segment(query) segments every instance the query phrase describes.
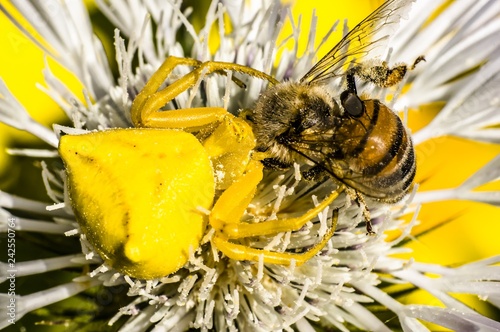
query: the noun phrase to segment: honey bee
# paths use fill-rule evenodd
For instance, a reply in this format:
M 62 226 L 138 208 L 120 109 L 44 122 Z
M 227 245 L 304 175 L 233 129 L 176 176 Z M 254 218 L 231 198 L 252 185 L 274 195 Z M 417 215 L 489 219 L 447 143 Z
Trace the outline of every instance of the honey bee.
M 396 25 L 404 11 L 410 8 L 411 0 L 388 0 L 354 28 L 297 82 L 287 82 L 273 85 L 261 94 L 249 116 L 257 142 L 257 149 L 269 157 L 263 161 L 269 164 L 289 167 L 297 160 L 313 165 L 310 174 L 326 172 L 338 182 L 343 183 L 354 190 L 357 196 L 361 194 L 380 201 L 393 203 L 403 198 L 408 192 L 415 176 L 416 167 L 414 147 L 409 133 L 398 116 L 379 100 L 360 97 L 357 92 L 355 77 L 380 87 L 390 87 L 401 81 L 408 70 L 413 68 L 424 57 L 419 57 L 411 67 L 403 64 L 391 68 L 385 62 L 364 64 L 360 61 L 361 57 L 375 50 L 388 36 L 385 29 Z M 337 77 L 345 78 L 346 86 L 336 99 L 336 93 L 325 84 Z M 368 232 L 372 228 L 367 224 Z

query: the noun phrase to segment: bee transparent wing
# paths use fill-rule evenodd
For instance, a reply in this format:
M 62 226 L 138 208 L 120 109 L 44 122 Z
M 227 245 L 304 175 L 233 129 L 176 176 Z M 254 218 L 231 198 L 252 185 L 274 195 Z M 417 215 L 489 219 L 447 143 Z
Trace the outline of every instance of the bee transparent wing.
M 333 176 L 335 176 L 334 168 L 341 168 L 341 165 L 334 162 L 336 153 L 335 149 L 339 144 L 339 139 L 345 141 L 350 138 L 344 137 L 338 137 L 338 133 L 334 130 L 330 130 L 324 132 L 318 131 L 311 133 L 298 135 L 288 140 L 287 144 L 289 148 L 314 164 L 320 166 Z
M 359 170 L 351 169 L 350 159 L 336 156 L 335 146 L 339 145 L 339 138 L 332 134 L 328 137 L 324 134 L 317 134 L 318 139 L 309 138 L 304 140 L 300 139 L 294 142 L 290 142 L 288 146 L 290 150 L 294 151 L 305 159 L 310 161 L 314 167 L 314 172 L 321 171 L 325 172 L 339 183 L 342 183 L 353 189 L 371 197 L 383 199 L 385 198 L 384 194 L 380 195 L 370 184 L 374 181 L 378 181 L 375 176 L 367 180 L 366 176 Z M 348 138 L 343 141 L 345 142 Z
M 394 31 L 398 27 L 400 19 L 406 15 L 415 0 L 388 0 L 345 35 L 340 42 L 329 51 L 300 81 L 302 83 L 319 83 L 344 74 L 346 64 L 361 60 L 369 53 L 371 58 L 382 56 L 387 40 Z

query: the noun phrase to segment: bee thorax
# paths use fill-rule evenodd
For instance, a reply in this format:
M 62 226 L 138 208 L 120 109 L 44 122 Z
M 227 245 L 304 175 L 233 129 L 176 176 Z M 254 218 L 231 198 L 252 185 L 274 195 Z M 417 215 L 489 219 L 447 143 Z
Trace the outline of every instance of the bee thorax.
M 263 92 L 257 102 L 252 114 L 253 129 L 257 142 L 257 149 L 265 152 L 282 163 L 291 164 L 295 161 L 303 161 L 302 156 L 291 148 L 308 137 L 318 132 L 323 132 L 335 126 L 338 121 L 339 109 L 338 105 L 334 99 L 323 86 L 300 83 L 286 82 L 272 87 Z

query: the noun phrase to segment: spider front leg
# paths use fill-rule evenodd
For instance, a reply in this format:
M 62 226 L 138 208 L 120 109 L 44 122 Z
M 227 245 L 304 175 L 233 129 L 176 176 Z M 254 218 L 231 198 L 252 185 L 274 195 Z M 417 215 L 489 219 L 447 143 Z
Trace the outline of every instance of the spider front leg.
M 185 91 L 193 87 L 202 76 L 214 73 L 224 73 L 227 71 L 235 71 L 268 81 L 273 84 L 279 83 L 276 79 L 260 71 L 241 65 L 230 63 L 212 61 L 202 62 L 193 59 L 189 59 L 173 57 L 168 57 L 160 67 L 153 75 L 142 90 L 135 99 L 131 108 L 131 116 L 133 124 L 137 127 L 182 128 L 189 127 L 202 126 L 220 120 L 227 112 L 223 108 L 215 107 L 205 108 L 190 108 L 189 110 L 161 111 L 161 108 L 180 94 Z M 158 90 L 177 65 L 186 65 L 194 67 L 192 71 L 169 85 L 162 90 Z
M 167 58 L 159 68 L 153 74 L 140 92 L 134 100 L 131 109 L 131 115 L 133 123 L 136 124 L 140 123 L 141 110 L 142 110 L 146 101 L 155 94 L 163 83 L 178 65 L 186 65 L 195 67 L 200 65 L 201 62 L 194 59 L 186 58 L 179 58 L 171 56 Z
M 318 205 L 299 217 L 295 218 L 272 220 L 254 224 L 240 222 L 246 208 L 254 196 L 256 187 L 262 178 L 262 164 L 254 160 L 249 165 L 248 171 L 237 181 L 232 184 L 218 199 L 209 218 L 211 226 L 217 231 L 212 240 L 216 248 L 232 259 L 239 260 L 249 260 L 258 261 L 262 255 L 265 263 L 288 265 L 295 259 L 297 265 L 303 264 L 317 254 L 327 243 L 335 231 L 337 216 L 335 212 L 331 227 L 319 242 L 307 251 L 299 254 L 274 252 L 231 243 L 230 239 L 277 234 L 281 232 L 298 230 L 315 217 L 336 199 L 343 190 L 344 186 L 340 187 Z

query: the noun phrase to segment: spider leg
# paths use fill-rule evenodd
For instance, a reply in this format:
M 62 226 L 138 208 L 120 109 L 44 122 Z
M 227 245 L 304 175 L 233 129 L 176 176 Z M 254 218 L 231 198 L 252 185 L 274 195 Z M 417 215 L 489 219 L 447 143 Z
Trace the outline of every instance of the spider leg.
M 253 248 L 229 242 L 230 239 L 234 239 L 254 236 L 276 234 L 281 232 L 297 230 L 317 215 L 336 199 L 343 190 L 344 186 L 340 187 L 318 205 L 299 217 L 295 218 L 272 220 L 255 224 L 240 223 L 241 216 L 254 196 L 256 188 L 262 178 L 262 164 L 253 159 L 249 164 L 247 172 L 224 191 L 217 201 L 209 218 L 210 225 L 217 231 L 211 241 L 219 251 L 223 252 L 226 256 L 236 260 L 251 260 L 258 261 L 262 254 L 265 262 L 272 264 L 290 265 L 292 260 L 295 260 L 297 265 L 303 264 L 318 253 L 327 243 L 336 229 L 338 211 L 335 211 L 331 226 L 323 238 L 310 249 L 303 253 L 282 253 Z
M 218 107 L 202 107 L 198 108 L 194 108 L 173 110 L 150 113 L 146 119 L 141 120 L 144 127 L 157 128 L 173 128 L 186 129 L 200 127 L 215 122 L 220 121 L 225 117 L 231 115 L 224 108 Z
M 140 92 L 133 101 L 131 109 L 131 117 L 134 124 L 137 128 L 139 126 L 142 114 L 141 114 L 145 103 L 149 100 L 151 96 L 155 94 L 177 65 L 186 65 L 195 67 L 201 65 L 201 62 L 197 60 L 188 58 L 180 58 L 171 56 L 166 58 L 162 65 L 153 74 Z M 183 91 L 179 91 L 177 94 L 181 93 Z
M 234 239 L 257 236 L 276 234 L 282 232 L 299 230 L 301 228 L 309 221 L 315 217 L 335 200 L 343 190 L 345 186 L 341 186 L 335 191 L 334 191 L 316 207 L 312 208 L 301 216 L 296 218 L 278 219 L 252 224 L 248 223 L 232 222 L 222 223 L 221 233 L 229 239 Z
M 217 231 L 223 231 L 228 223 L 239 225 L 241 217 L 244 213 L 250 202 L 253 199 L 257 186 L 263 178 L 263 166 L 260 162 L 251 159 L 247 167 L 246 172 L 223 192 L 215 204 L 209 217 L 210 225 Z
M 336 228 L 338 217 L 338 211 L 335 209 L 332 220 L 332 225 L 323 237 L 321 241 L 317 243 L 307 251 L 302 253 L 275 252 L 267 250 L 252 248 L 242 245 L 232 243 L 216 234 L 212 240 L 215 246 L 228 257 L 235 260 L 246 260 L 259 261 L 260 257 L 262 256 L 265 263 L 270 264 L 291 265 L 293 259 L 295 262 L 298 267 L 299 266 L 305 263 L 317 254 L 327 243 L 333 235 Z
M 132 105 L 131 112 L 132 121 L 136 127 L 168 127 L 174 115 L 166 115 L 172 111 L 166 112 L 160 112 L 161 108 L 181 93 L 194 86 L 201 76 L 213 73 L 222 73 L 228 71 L 235 71 L 268 81 L 272 84 L 276 84 L 279 82 L 269 75 L 255 69 L 241 65 L 230 63 L 211 61 L 201 63 L 198 60 L 173 57 L 168 57 L 157 71 L 153 75 L 139 94 L 135 99 Z M 209 108 L 211 115 L 205 116 L 200 116 L 199 114 L 203 108 L 199 109 L 192 109 L 196 116 L 191 116 L 195 122 L 195 126 L 203 125 L 220 119 L 220 115 L 227 113 L 223 108 L 214 107 Z M 195 67 L 192 71 L 174 82 L 162 90 L 158 90 L 166 79 L 177 65 L 187 65 Z

